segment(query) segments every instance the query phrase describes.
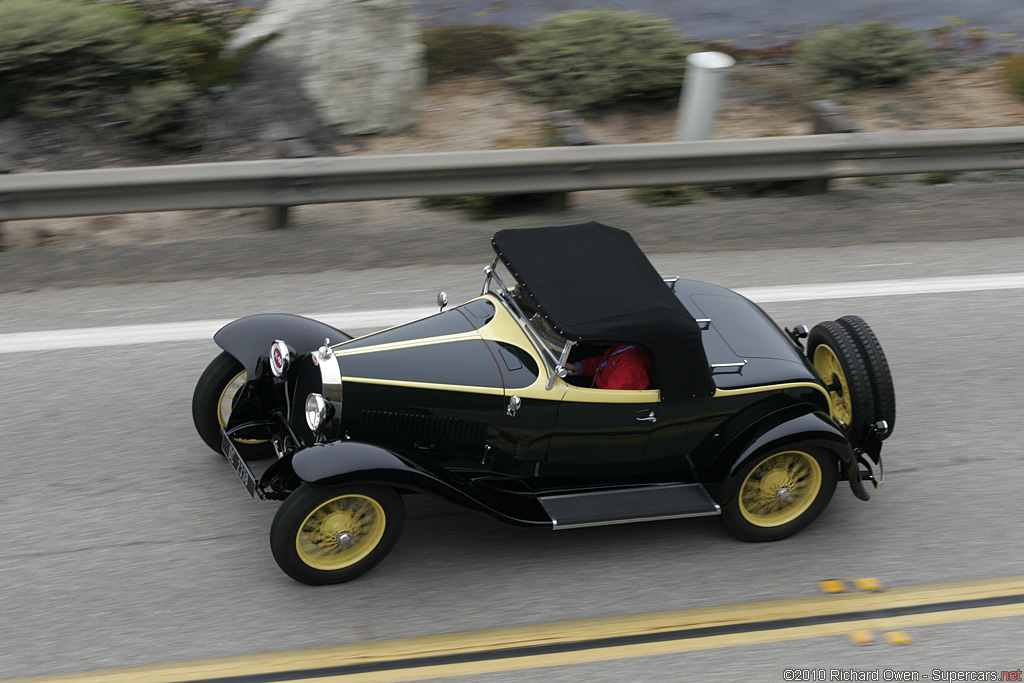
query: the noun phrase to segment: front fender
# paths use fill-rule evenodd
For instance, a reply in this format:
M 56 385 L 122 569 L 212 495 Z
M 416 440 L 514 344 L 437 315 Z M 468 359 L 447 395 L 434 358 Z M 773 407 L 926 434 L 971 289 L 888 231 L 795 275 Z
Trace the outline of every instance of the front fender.
M 551 526 L 552 522 L 534 498 L 513 497 L 506 500 L 499 491 L 456 476 L 442 468 L 429 468 L 393 452 L 375 445 L 352 441 L 341 441 L 311 446 L 297 451 L 291 456 L 290 465 L 292 471 L 300 482 L 335 484 L 355 482 L 390 486 L 395 488 L 431 494 L 476 511 L 484 513 L 500 521 L 518 526 Z
M 214 336 L 214 341 L 244 365 L 250 377 L 255 376 L 256 364 L 261 356 L 267 356 L 271 345 L 276 340 L 281 339 L 300 353 L 306 353 L 321 346 L 327 337 L 333 343 L 349 340 L 351 336 L 324 323 L 302 316 L 287 314 L 262 314 L 245 317 L 225 325 Z
M 857 458 L 847 437 L 827 416 L 819 412 L 805 412 L 795 415 L 790 409 L 769 416 L 732 441 L 715 461 L 708 473 L 708 479 L 719 484 L 724 484 L 736 477 L 744 467 L 752 461 L 770 452 L 798 444 L 802 446 L 822 449 L 836 456 L 849 481 L 853 493 L 862 500 L 868 500 L 870 497 L 860 480 Z

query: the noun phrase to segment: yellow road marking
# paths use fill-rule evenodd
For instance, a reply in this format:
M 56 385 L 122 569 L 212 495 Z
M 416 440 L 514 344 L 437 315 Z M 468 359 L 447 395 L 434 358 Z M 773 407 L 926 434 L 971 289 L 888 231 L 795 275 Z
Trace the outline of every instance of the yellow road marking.
M 901 631 L 912 627 L 1024 615 L 1024 601 L 976 607 L 959 607 L 950 603 L 1024 597 L 1024 575 L 987 580 L 957 582 L 891 589 L 884 592 L 849 593 L 788 599 L 464 633 L 429 636 L 305 650 L 24 679 L 9 683 L 183 683 L 230 677 L 280 674 L 282 680 L 355 683 L 366 681 L 385 683 L 538 668 L 848 634 L 852 631 Z M 595 640 L 642 637 L 670 634 L 652 642 L 587 646 Z M 912 614 L 872 617 L 865 612 L 934 606 L 935 610 Z M 326 668 L 375 665 L 370 672 L 326 675 Z M 829 621 L 772 629 L 774 621 L 799 619 L 812 620 L 825 618 Z M 519 653 L 518 648 L 564 645 L 564 651 L 537 654 Z M 686 631 L 729 627 L 736 632 L 690 637 Z M 420 661 L 402 669 L 403 662 L 439 657 L 438 663 Z M 467 655 L 472 661 L 445 662 L 441 659 Z M 474 652 L 491 658 L 471 659 Z

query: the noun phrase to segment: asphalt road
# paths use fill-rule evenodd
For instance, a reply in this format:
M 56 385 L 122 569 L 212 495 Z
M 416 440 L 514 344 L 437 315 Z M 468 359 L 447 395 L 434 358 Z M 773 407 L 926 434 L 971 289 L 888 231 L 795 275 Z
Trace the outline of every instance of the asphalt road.
M 1024 475 L 1017 434 L 1024 397 L 1018 340 L 1024 337 L 1024 290 L 1016 289 L 768 303 L 764 307 L 782 324 L 814 323 L 854 312 L 869 320 L 884 345 L 896 380 L 899 418 L 895 435 L 885 444 L 886 484 L 869 503 L 857 501 L 842 483 L 828 510 L 812 527 L 784 543 L 752 545 L 734 541 L 713 517 L 552 533 L 515 529 L 423 496 L 409 500 L 408 527 L 386 562 L 355 583 L 318 589 L 296 584 L 277 569 L 266 540 L 276 504 L 251 502 L 228 467 L 196 437 L 189 413 L 193 382 L 218 350 L 211 341 L 146 343 L 57 351 L 5 353 L 2 335 L 46 330 L 229 318 L 267 311 L 336 312 L 429 306 L 441 287 L 456 301 L 476 294 L 482 278 L 477 267 L 394 269 L 48 290 L 0 295 L 0 375 L 5 386 L 0 398 L 4 490 L 0 498 L 0 596 L 0 679 L 650 612 L 812 595 L 820 579 L 876 577 L 890 587 L 1021 574 Z M 480 681 L 782 680 L 785 668 L 875 665 L 918 670 L 1021 666 L 1024 617 L 915 628 L 915 645 L 858 648 L 835 636 L 791 643 L 766 644 L 473 677 Z M 654 255 L 660 271 L 737 288 L 1021 272 L 1024 237 L 962 242 Z

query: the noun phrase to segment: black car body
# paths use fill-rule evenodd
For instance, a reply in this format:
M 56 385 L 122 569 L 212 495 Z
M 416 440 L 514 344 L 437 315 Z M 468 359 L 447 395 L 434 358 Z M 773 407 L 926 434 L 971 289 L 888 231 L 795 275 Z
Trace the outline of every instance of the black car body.
M 271 547 L 281 568 L 296 580 L 314 584 L 348 581 L 380 561 L 397 540 L 405 513 L 400 496 L 414 492 L 433 494 L 511 524 L 554 529 L 719 514 L 730 531 L 746 541 L 777 540 L 801 530 L 827 505 L 838 480 L 847 480 L 856 496 L 868 500 L 864 482 L 881 483 L 881 441 L 891 433 L 896 411 L 890 376 L 880 345 L 863 320 L 851 315 L 807 329 L 782 330 L 754 303 L 724 287 L 660 276 L 627 233 L 595 223 L 501 232 L 492 239 L 496 254 L 479 297 L 433 316 L 354 339 L 317 321 L 286 315 L 251 316 L 227 325 L 214 338 L 225 351 L 207 368 L 193 395 L 193 415 L 201 437 L 227 457 L 253 497 L 284 500 L 271 531 Z M 598 389 L 565 374 L 568 363 L 624 343 L 644 350 L 651 362 L 652 386 L 646 389 Z M 258 477 L 249 463 L 263 456 L 275 458 Z

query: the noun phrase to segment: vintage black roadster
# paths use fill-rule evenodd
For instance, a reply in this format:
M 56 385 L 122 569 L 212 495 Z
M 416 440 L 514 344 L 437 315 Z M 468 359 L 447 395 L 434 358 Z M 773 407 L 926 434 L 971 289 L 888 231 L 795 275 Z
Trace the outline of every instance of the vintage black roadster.
M 330 584 L 354 579 L 381 561 L 397 542 L 404 523 L 403 495 L 426 492 L 514 525 L 558 529 L 719 514 L 729 532 L 746 541 L 783 540 L 810 524 L 827 505 L 839 480 L 847 480 L 855 496 L 868 500 L 865 482 L 882 483 L 881 447 L 896 421 L 894 390 L 885 356 L 871 328 L 857 316 L 782 330 L 750 300 L 720 286 L 659 275 L 628 233 L 593 222 L 583 225 L 500 231 L 491 239 L 495 251 L 479 298 L 449 309 L 423 319 L 357 338 L 308 318 L 279 314 L 250 316 L 224 326 L 214 338 L 223 351 L 204 371 L 193 394 L 192 413 L 200 437 L 227 459 L 253 499 L 283 500 L 270 529 L 271 550 L 282 571 L 303 584 Z M 570 364 L 623 343 L 642 350 L 650 365 L 650 386 L 640 389 L 597 388 L 568 371 Z

